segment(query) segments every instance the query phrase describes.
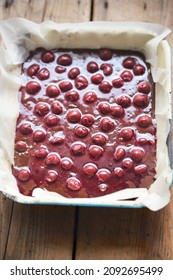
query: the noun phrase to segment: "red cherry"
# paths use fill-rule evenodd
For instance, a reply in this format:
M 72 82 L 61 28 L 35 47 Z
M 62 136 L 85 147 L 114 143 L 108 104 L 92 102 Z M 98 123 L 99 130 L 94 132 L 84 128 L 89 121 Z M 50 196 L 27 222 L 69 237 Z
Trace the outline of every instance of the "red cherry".
M 55 145 L 59 145 L 63 143 L 64 142 L 64 138 L 60 136 L 58 137 L 59 136 L 55 137 L 52 137 L 49 141 L 50 144 Z
M 149 83 L 145 82 L 141 82 L 138 86 L 138 91 L 145 94 L 149 94 L 151 90 L 151 87 Z
M 123 81 L 128 82 L 129 82 L 133 79 L 133 75 L 130 71 L 126 70 L 122 72 L 120 76 L 123 80 Z
M 141 175 L 145 174 L 146 173 L 148 168 L 147 167 L 145 164 L 140 164 L 142 165 L 135 166 L 134 171 L 136 174 Z
M 133 169 L 134 165 L 133 161 L 129 158 L 127 158 L 122 161 L 122 165 L 125 169 L 129 171 Z
M 116 102 L 124 108 L 126 108 L 130 106 L 131 104 L 131 100 L 129 96 L 123 95 L 119 97 L 118 97 L 116 101 Z
M 71 82 L 67 81 L 62 81 L 64 82 L 60 82 L 59 85 L 60 88 L 62 92 L 65 92 L 71 90 L 72 88 L 73 87 Z
M 59 117 L 54 114 L 53 114 L 49 113 L 51 114 L 46 115 L 45 119 L 44 117 L 45 123 L 49 126 L 56 126 L 57 125 L 59 121 Z
M 55 85 L 49 85 L 46 89 L 46 94 L 51 98 L 57 97 L 60 93 L 60 92 L 59 88 Z
M 59 56 L 57 60 L 57 63 L 63 66 L 68 66 L 72 64 L 72 60 L 71 56 L 67 54 L 62 54 L 64 55 Z
M 31 81 L 27 83 L 26 86 L 26 92 L 29 94 L 33 95 L 39 92 L 41 88 L 41 85 L 37 82 L 35 81 Z
M 84 102 L 89 104 L 95 102 L 97 100 L 97 96 L 95 92 L 91 91 L 90 91 L 86 93 L 85 93 L 83 97 Z
M 93 73 L 94 73 L 99 70 L 98 64 L 96 62 L 92 61 L 87 64 L 87 68 L 88 72 Z
M 35 76 L 38 71 L 40 68 L 41 67 L 37 64 L 34 64 L 30 65 L 26 71 L 27 75 L 31 77 Z
M 145 145 L 149 142 L 148 141 L 146 138 L 139 138 L 137 141 L 138 145 L 144 146 Z
M 91 77 L 91 81 L 92 83 L 97 85 L 101 83 L 103 79 L 103 76 L 100 74 L 96 74 Z
M 130 128 L 123 128 L 120 133 L 120 137 L 122 137 L 124 141 L 130 141 L 134 135 L 134 131 Z
M 136 76 L 141 75 L 143 75 L 145 72 L 145 67 L 144 66 L 140 64 L 136 64 L 133 68 L 133 71 Z
M 113 87 L 116 88 L 121 88 L 124 84 L 124 82 L 122 78 L 116 78 L 118 79 L 114 79 L 112 82 Z
M 69 158 L 63 158 L 61 161 L 61 167 L 65 170 L 71 170 L 73 166 L 73 163 L 71 159 Z
M 95 145 L 91 145 L 89 149 L 89 153 L 92 158 L 97 159 L 103 154 L 103 148 L 102 148 L 99 146 Z
M 41 56 L 41 60 L 46 63 L 49 63 L 54 61 L 55 57 L 54 53 L 50 51 L 44 51 Z
M 102 81 L 99 85 L 99 90 L 103 93 L 110 93 L 111 89 L 112 89 L 112 85 L 108 82 L 106 81 Z
M 79 137 L 85 137 L 88 133 L 89 132 L 87 128 L 81 125 L 77 125 L 79 126 L 75 127 L 75 131 L 74 129 L 75 134 Z
M 39 80 L 45 80 L 49 78 L 50 77 L 50 73 L 48 69 L 47 68 L 44 68 L 40 69 L 37 73 L 37 75 L 36 75 Z
M 60 162 L 60 156 L 56 153 L 50 153 L 46 158 L 45 163 L 47 166 L 56 165 L 58 165 Z
M 107 139 L 105 135 L 101 133 L 97 133 L 92 136 L 92 140 L 96 145 L 103 146 L 105 144 L 106 144 Z
M 84 165 L 83 168 L 83 172 L 90 177 L 94 176 L 98 169 L 96 165 L 92 163 L 88 163 Z
M 72 123 L 76 123 L 80 121 L 81 117 L 81 112 L 77 109 L 72 109 L 68 110 L 67 116 L 67 120 Z
M 135 148 L 131 150 L 130 155 L 132 159 L 136 162 L 137 162 L 141 161 L 144 155 L 144 151 L 143 150 L 138 148 Z
M 142 127 L 146 128 L 146 127 L 150 126 L 152 121 L 151 122 L 151 117 L 150 117 L 146 115 L 144 115 L 140 116 L 137 120 L 137 124 Z
M 102 118 L 101 121 L 100 126 L 101 124 L 101 129 L 106 132 L 110 132 L 111 131 L 115 128 L 115 124 L 110 118 L 106 117 L 104 118 Z
M 26 135 L 32 132 L 32 128 L 30 124 L 28 123 L 24 123 L 20 125 L 19 129 L 22 134 Z
M 45 180 L 49 183 L 53 183 L 57 180 L 58 176 L 58 173 L 56 171 L 52 170 L 48 170 L 47 174 L 45 178 Z
M 23 141 L 17 141 L 15 144 L 15 150 L 18 152 L 25 152 L 27 148 L 27 146 L 25 142 Z
M 46 137 L 46 135 L 44 131 L 40 130 L 36 130 L 33 134 L 33 140 L 37 142 L 39 142 L 43 141 Z
M 81 190 L 81 185 L 80 181 L 76 178 L 71 177 L 71 179 L 70 177 L 67 181 L 67 187 L 72 190 L 75 191 L 79 190 L 80 188 Z
M 65 72 L 66 70 L 66 68 L 62 66 L 56 66 L 55 71 L 56 73 L 60 74 Z
M 110 105 L 108 102 L 100 102 L 98 105 L 98 107 L 99 111 L 103 114 L 108 114 L 110 111 L 111 110 Z
M 81 124 L 87 127 L 93 126 L 92 125 L 94 122 L 94 117 L 92 115 L 88 114 L 84 115 L 81 119 Z
M 79 93 L 77 91 L 73 90 L 68 92 L 65 94 L 65 96 L 66 100 L 71 102 L 75 102 L 79 100 Z
M 120 117 L 124 116 L 125 113 L 124 110 L 121 105 L 112 105 L 111 108 L 111 115 L 114 117 L 120 118 Z
M 48 150 L 46 148 L 42 147 L 39 148 L 39 149 L 34 152 L 35 157 L 39 159 L 43 159 L 47 157 L 46 156 L 48 155 Z
M 103 48 L 99 50 L 99 55 L 102 60 L 106 61 L 111 59 L 113 55 L 112 51 L 109 49 L 108 49 Z
M 133 99 L 133 101 L 134 105 L 140 108 L 144 108 L 148 106 L 149 102 L 148 97 L 146 95 L 142 94 L 136 94 Z
M 124 68 L 131 69 L 133 68 L 136 63 L 134 58 L 130 57 L 128 57 L 122 61 L 124 62 L 122 63 Z
M 77 156 L 81 156 L 85 154 L 86 146 L 84 143 L 80 142 L 76 142 L 72 144 L 71 149 L 74 155 Z
M 116 167 L 113 172 L 113 176 L 117 179 L 120 179 L 124 176 L 124 172 L 122 168 L 118 167 Z
M 107 169 L 103 168 L 99 170 L 98 170 L 96 174 L 98 181 L 102 183 L 105 182 L 109 181 L 111 177 L 111 172 Z
M 51 109 L 54 114 L 61 114 L 63 111 L 63 109 L 59 101 L 54 101 L 51 106 Z
M 107 76 L 111 75 L 113 71 L 113 68 L 110 64 L 104 63 L 105 64 L 101 64 L 100 69 L 103 70 L 104 75 Z
M 68 77 L 71 79 L 75 79 L 80 73 L 80 72 L 79 68 L 75 67 L 73 68 L 71 68 L 68 73 Z
M 123 158 L 125 155 L 125 150 L 123 148 L 119 147 L 118 147 L 115 152 L 114 154 L 114 158 L 115 160 L 119 160 Z
M 79 76 L 75 78 L 75 85 L 78 90 L 81 90 L 87 87 L 88 86 L 88 82 L 87 79 L 83 76 Z
M 34 108 L 34 112 L 38 115 L 41 116 L 45 116 L 49 111 L 49 107 L 47 103 L 40 102 L 36 104 Z
M 29 180 L 30 176 L 30 172 L 29 171 L 25 169 L 21 169 L 21 171 L 20 169 L 17 176 L 20 181 L 25 182 Z

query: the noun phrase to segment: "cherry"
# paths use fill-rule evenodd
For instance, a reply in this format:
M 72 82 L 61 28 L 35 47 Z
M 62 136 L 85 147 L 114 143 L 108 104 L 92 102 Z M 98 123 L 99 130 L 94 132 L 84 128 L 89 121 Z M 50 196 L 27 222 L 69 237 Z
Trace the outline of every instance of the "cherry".
M 99 70 L 98 64 L 96 62 L 92 61 L 88 63 L 87 66 L 87 71 L 91 73 L 94 73 Z
M 75 79 L 80 73 L 80 71 L 78 67 L 73 67 L 75 68 L 71 68 L 68 73 L 68 77 L 71 79 Z
M 111 115 L 114 117 L 119 118 L 123 116 L 124 116 L 125 112 L 122 106 L 120 105 L 112 105 L 111 108 Z
M 40 102 L 36 104 L 34 108 L 34 112 L 38 115 L 41 116 L 45 116 L 49 111 L 49 107 L 47 103 Z
M 72 89 L 72 87 L 73 87 L 71 82 L 67 81 L 62 81 L 64 82 L 60 82 L 59 85 L 60 88 L 62 92 L 66 92 Z
M 148 168 L 147 167 L 145 164 L 140 164 L 142 165 L 135 166 L 134 171 L 136 174 L 141 175 L 145 174 L 146 173 Z
M 134 165 L 133 161 L 129 158 L 127 158 L 122 161 L 122 165 L 125 169 L 129 171 L 133 169 Z
M 62 54 L 64 55 L 59 56 L 57 60 L 57 63 L 63 66 L 68 66 L 72 64 L 72 60 L 71 56 L 67 54 Z
M 54 114 L 60 114 L 64 111 L 63 110 L 62 106 L 59 101 L 54 101 L 51 106 L 51 109 Z
M 36 75 L 39 80 L 45 80 L 49 78 L 50 77 L 50 73 L 48 69 L 47 68 L 44 68 L 40 69 L 37 73 L 37 75 Z
M 124 84 L 124 82 L 122 78 L 116 78 L 118 79 L 114 79 L 112 82 L 113 87 L 116 88 L 121 88 Z
M 32 128 L 30 124 L 28 123 L 24 123 L 20 125 L 19 129 L 22 134 L 26 135 L 32 132 Z
M 135 148 L 131 150 L 130 155 L 132 159 L 136 162 L 137 162 L 141 161 L 144 155 L 145 154 L 143 150 L 138 148 Z
M 144 115 L 140 116 L 137 120 L 137 124 L 142 127 L 146 128 L 146 127 L 150 126 L 152 121 L 151 122 L 151 117 L 150 117 L 146 115 Z
M 35 76 L 38 71 L 40 68 L 41 67 L 37 64 L 34 64 L 30 65 L 26 71 L 27 75 L 31 77 Z
M 111 50 L 109 49 L 103 48 L 99 50 L 99 55 L 102 60 L 106 61 L 111 59 L 113 55 Z
M 103 168 L 99 170 L 98 170 L 96 174 L 96 176 L 99 182 L 101 182 L 101 183 L 109 181 L 111 177 L 111 173 L 108 169 L 104 168 Z
M 78 179 L 74 177 L 75 178 L 72 177 L 68 179 L 67 182 L 67 187 L 72 190 L 75 191 L 79 190 L 81 187 L 81 183 Z
M 101 119 L 101 123 L 100 123 L 102 131 L 106 132 L 110 132 L 111 131 L 115 128 L 115 124 L 110 118 L 106 117 Z
M 100 102 L 98 105 L 98 107 L 99 111 L 103 114 L 108 114 L 110 111 L 111 110 L 110 105 L 108 102 Z
M 50 153 L 46 158 L 45 163 L 47 166 L 56 165 L 58 165 L 60 162 L 60 158 L 59 154 L 55 153 Z
M 116 101 L 116 102 L 124 108 L 126 108 L 130 106 L 131 104 L 131 100 L 129 96 L 123 95 L 121 96 L 119 96 Z
M 101 83 L 103 79 L 103 76 L 100 74 L 96 74 L 91 77 L 91 81 L 92 83 L 97 85 Z
M 122 61 L 124 62 L 122 63 L 124 68 L 131 69 L 133 68 L 136 63 L 135 59 L 131 57 L 128 57 Z
M 149 142 L 148 141 L 146 138 L 139 138 L 137 141 L 138 145 L 144 146 L 145 145 Z
M 105 144 L 106 144 L 107 139 L 105 135 L 101 133 L 97 133 L 92 136 L 92 140 L 96 145 L 103 146 Z
M 86 146 L 83 142 L 76 142 L 72 144 L 71 149 L 74 155 L 77 156 L 81 156 L 85 154 Z
M 21 169 L 21 171 L 20 169 L 17 176 L 20 181 L 25 182 L 29 180 L 30 176 L 30 172 L 29 171 L 25 169 Z
M 134 135 L 134 131 L 130 128 L 123 128 L 120 133 L 120 137 L 122 137 L 124 141 L 130 141 Z
M 101 64 L 100 69 L 103 70 L 104 75 L 107 76 L 111 75 L 113 71 L 113 68 L 110 64 L 104 63 L 105 64 Z
M 63 158 L 61 161 L 61 167 L 65 170 L 71 170 L 73 166 L 73 163 L 71 159 L 69 158 Z
M 70 109 L 69 111 L 68 109 L 67 116 L 67 120 L 72 123 L 76 123 L 80 121 L 81 117 L 81 111 L 80 113 L 79 109 Z
M 128 82 L 130 82 L 133 78 L 133 74 L 128 70 L 126 70 L 122 72 L 120 76 L 123 80 L 123 81 Z
M 56 66 L 55 68 L 55 72 L 59 74 L 64 73 L 66 70 L 66 68 L 62 66 Z
M 138 91 L 145 94 L 149 94 L 151 90 L 151 87 L 149 83 L 147 82 L 141 82 L 138 86 Z
M 117 178 L 115 179 L 120 179 L 124 176 L 124 172 L 122 168 L 118 167 L 116 167 L 113 172 L 113 177 Z
M 95 145 L 91 145 L 89 149 L 89 153 L 92 158 L 97 159 L 103 154 L 103 148 L 102 148 L 99 146 Z
M 94 117 L 92 115 L 88 114 L 87 114 L 83 116 L 82 116 L 81 120 L 81 124 L 87 127 L 93 126 L 92 125 L 94 122 Z
M 54 114 L 51 113 L 49 114 L 44 118 L 45 122 L 48 126 L 56 126 L 57 125 L 59 121 L 59 117 Z
M 112 85 L 108 82 L 106 81 L 102 81 L 99 85 L 99 90 L 103 93 L 110 93 L 111 89 L 112 89 Z
M 65 94 L 65 96 L 66 100 L 71 102 L 75 102 L 79 100 L 79 93 L 77 91 L 73 90 L 68 92 Z
M 87 79 L 83 76 L 79 76 L 75 78 L 75 85 L 78 90 L 81 90 L 87 87 L 88 86 L 88 82 Z
M 27 146 L 25 142 L 23 141 L 17 141 L 15 144 L 15 150 L 18 152 L 25 152 L 27 148 Z
M 46 137 L 46 135 L 44 131 L 40 130 L 36 130 L 35 132 L 34 130 L 33 136 L 33 140 L 37 142 L 39 142 L 43 141 Z
M 88 104 L 95 102 L 97 100 L 97 96 L 95 92 L 91 91 L 90 91 L 86 93 L 85 93 L 83 97 L 84 102 Z
M 79 125 L 77 127 L 76 126 L 74 131 L 75 133 L 78 137 L 85 137 L 88 133 L 89 132 L 87 128 L 85 126 Z
M 33 95 L 39 92 L 41 88 L 41 85 L 37 82 L 35 81 L 31 81 L 27 83 L 26 86 L 26 92 L 29 94 Z
M 49 183 L 53 183 L 57 180 L 58 176 L 58 173 L 56 171 L 52 170 L 48 170 L 47 174 L 45 178 L 45 180 Z
M 125 150 L 123 148 L 119 147 L 118 147 L 115 152 L 114 154 L 114 158 L 115 160 L 119 160 L 123 158 L 125 155 Z
M 90 177 L 94 176 L 96 173 L 98 169 L 96 165 L 93 163 L 88 163 L 84 165 L 83 168 L 83 172 Z
M 43 159 L 46 158 L 47 154 L 48 156 L 48 150 L 46 148 L 42 147 L 41 147 L 34 152 L 35 157 L 39 159 Z
M 133 99 L 133 101 L 134 105 L 140 108 L 144 108 L 148 106 L 149 102 L 148 97 L 146 95 L 142 94 L 136 94 Z
M 50 51 L 44 51 L 41 56 L 41 60 L 46 63 L 49 63 L 54 61 L 55 57 L 54 53 Z
M 144 66 L 140 64 L 136 64 L 133 68 L 133 73 L 137 76 L 139 75 L 143 75 L 145 72 L 145 67 Z
M 60 92 L 59 88 L 55 85 L 49 85 L 46 89 L 46 94 L 51 98 L 57 97 L 60 93 Z
M 56 136 L 58 137 L 55 136 L 53 137 L 49 140 L 49 142 L 50 144 L 55 145 L 59 145 L 63 143 L 64 142 L 64 138 L 60 136 Z

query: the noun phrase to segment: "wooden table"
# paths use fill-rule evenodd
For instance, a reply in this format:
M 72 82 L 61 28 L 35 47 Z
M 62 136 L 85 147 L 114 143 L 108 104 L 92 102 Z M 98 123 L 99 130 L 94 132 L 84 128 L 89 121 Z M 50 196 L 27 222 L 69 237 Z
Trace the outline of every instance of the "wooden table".
M 152 212 L 146 209 L 126 209 L 74 207 L 32 205 L 21 205 L 13 202 L 1 195 L 0 196 L 0 259 L 79 259 L 84 259 L 88 260 L 93 259 L 134 259 L 173 260 L 173 200 L 167 207 L 157 212 Z M 40 22 L 46 19 L 51 19 L 57 22 L 75 22 L 95 20 L 115 21 L 120 20 L 145 21 L 160 23 L 173 29 L 173 1 L 169 0 L 68 0 L 0 0 L 0 19 L 12 17 L 24 17 L 36 22 Z M 173 46 L 173 39 L 169 35 L 169 41 Z

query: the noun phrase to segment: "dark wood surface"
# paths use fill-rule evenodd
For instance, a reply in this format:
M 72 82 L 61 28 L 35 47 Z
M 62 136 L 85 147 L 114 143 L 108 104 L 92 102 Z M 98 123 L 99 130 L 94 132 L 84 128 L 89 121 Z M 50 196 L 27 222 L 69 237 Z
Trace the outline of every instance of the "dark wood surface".
M 142 260 L 146 259 L 161 260 L 173 260 L 173 201 L 165 208 L 157 212 L 152 212 L 147 209 L 131 209 L 97 208 L 36 205 L 23 205 L 15 203 L 0 194 L 0 259 L 70 259 L 123 259 L 135 259 Z M 173 1 L 169 0 L 106 0 L 16 0 L 0 0 L 0 19 L 12 17 L 24 17 L 36 22 L 40 22 L 45 19 L 51 19 L 57 22 L 76 22 L 93 20 L 102 21 L 114 21 L 121 20 L 144 21 L 160 23 L 173 29 Z M 173 39 L 171 34 L 168 39 L 171 45 L 173 45 Z

